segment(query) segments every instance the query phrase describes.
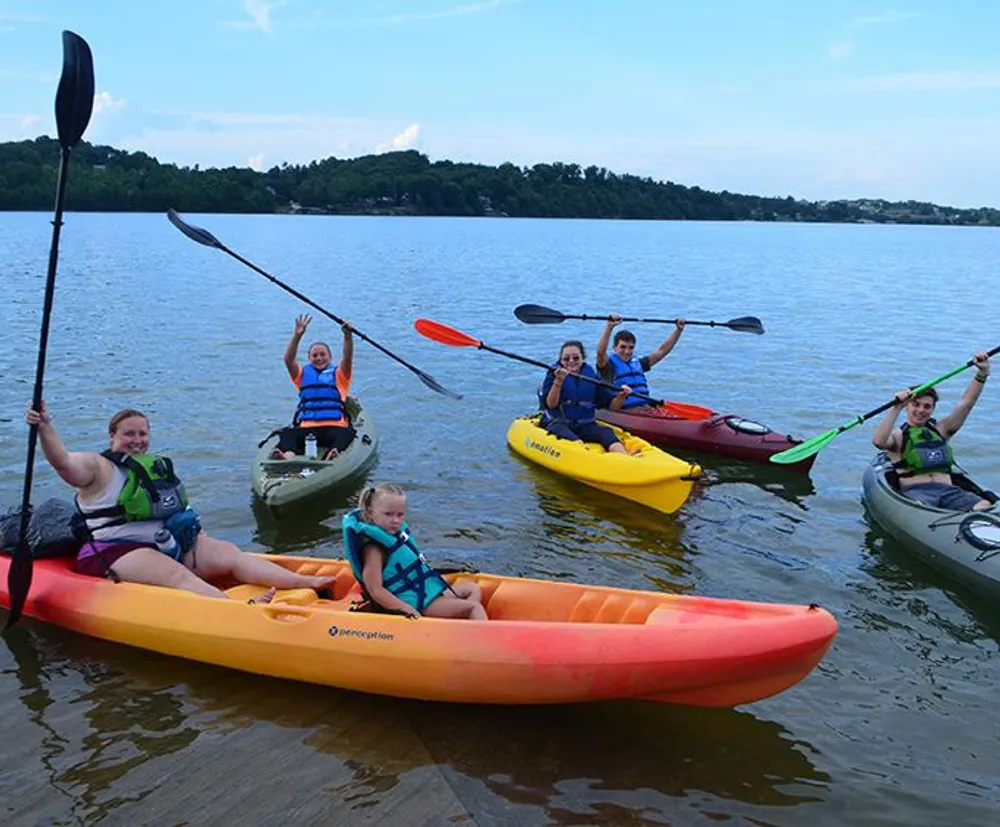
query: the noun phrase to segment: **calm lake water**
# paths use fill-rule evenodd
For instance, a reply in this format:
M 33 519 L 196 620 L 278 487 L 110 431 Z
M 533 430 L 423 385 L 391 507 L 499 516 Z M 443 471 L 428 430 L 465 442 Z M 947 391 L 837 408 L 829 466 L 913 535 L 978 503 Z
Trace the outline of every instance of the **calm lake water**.
M 885 402 L 901 386 L 935 377 L 996 343 L 995 264 L 1000 258 L 1000 232 L 978 228 L 393 218 L 187 216 L 239 252 L 465 396 L 459 403 L 431 393 L 409 373 L 361 341 L 356 348 L 354 386 L 383 437 L 376 478 L 400 482 L 410 493 L 410 520 L 436 562 L 465 562 L 496 572 L 764 601 L 821 603 L 839 618 L 841 632 L 823 664 L 801 684 L 772 699 L 732 711 L 625 704 L 534 709 L 470 708 L 400 701 L 257 678 L 101 643 L 28 621 L 0 645 L 0 714 L 4 735 L 0 796 L 4 825 L 127 823 L 599 825 L 749 823 L 765 825 L 994 825 L 1000 797 L 1000 761 L 997 757 L 1000 611 L 942 580 L 865 521 L 859 480 L 871 453 L 872 423 L 847 432 L 824 449 L 808 479 L 777 468 L 704 460 L 709 480 L 670 518 L 552 477 L 510 455 L 503 441 L 509 420 L 531 408 L 540 372 L 488 353 L 448 348 L 416 336 L 411 323 L 421 315 L 452 324 L 496 347 L 550 361 L 565 337 L 596 343 L 598 322 L 527 328 L 511 315 L 514 305 L 531 301 L 574 313 L 717 319 L 757 314 L 768 331 L 761 337 L 693 326 L 651 377 L 655 395 L 756 418 L 782 431 L 812 436 Z M 69 447 L 101 449 L 108 415 L 127 404 L 150 412 L 155 448 L 174 457 L 209 530 L 250 550 L 340 556 L 339 520 L 347 501 L 326 502 L 279 523 L 253 506 L 249 466 L 258 440 L 290 417 L 295 399 L 281 360 L 300 303 L 232 258 L 188 241 L 158 215 L 67 215 L 44 393 Z M 34 376 L 51 215 L 0 213 L 0 500 L 7 506 L 20 500 L 27 429 L 21 421 Z M 954 446 L 971 475 L 995 487 L 996 388 L 990 386 Z M 36 466 L 35 501 L 68 492 L 41 461 Z M 319 316 L 307 335 L 339 343 L 339 328 Z M 645 352 L 668 334 L 669 327 L 635 327 Z M 967 373 L 941 386 L 945 408 L 964 390 Z

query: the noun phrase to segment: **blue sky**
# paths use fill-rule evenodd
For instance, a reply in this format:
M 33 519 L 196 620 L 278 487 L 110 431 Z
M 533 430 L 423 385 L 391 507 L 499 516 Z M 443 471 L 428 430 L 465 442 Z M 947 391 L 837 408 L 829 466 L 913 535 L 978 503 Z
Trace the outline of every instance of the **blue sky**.
M 0 0 L 0 141 L 54 133 L 53 100 L 62 60 L 60 31 L 67 27 L 87 38 L 94 53 L 98 97 L 87 140 L 150 153 L 161 160 L 190 165 L 266 167 L 412 147 L 438 159 L 525 165 L 551 161 L 575 162 L 709 189 L 816 199 L 871 197 L 924 200 L 959 206 L 1000 206 L 1000 4 L 984 0 L 862 2 L 855 0 L 350 0 L 181 0 L 162 4 L 136 0 Z

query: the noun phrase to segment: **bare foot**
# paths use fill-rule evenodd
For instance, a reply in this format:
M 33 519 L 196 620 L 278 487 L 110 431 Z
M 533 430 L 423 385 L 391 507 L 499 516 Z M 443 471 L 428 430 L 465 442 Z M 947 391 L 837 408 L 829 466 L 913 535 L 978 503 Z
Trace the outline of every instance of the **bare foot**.
M 337 457 L 340 453 L 337 448 L 331 448 L 323 458 L 327 460 L 331 460 Z
M 272 602 L 277 592 L 276 587 L 272 587 L 256 598 L 252 598 L 246 602 L 252 605 L 265 604 Z
M 300 576 L 300 587 L 311 588 L 317 591 L 326 590 L 332 591 L 336 581 L 336 576 Z

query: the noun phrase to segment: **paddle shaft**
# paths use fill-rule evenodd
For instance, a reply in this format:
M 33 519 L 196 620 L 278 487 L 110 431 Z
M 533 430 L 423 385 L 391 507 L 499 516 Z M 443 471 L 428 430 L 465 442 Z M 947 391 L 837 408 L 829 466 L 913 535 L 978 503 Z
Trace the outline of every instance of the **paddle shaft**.
M 805 441 L 801 444 L 771 456 L 770 461 L 779 464 L 788 464 L 800 461 L 816 454 L 837 436 L 894 407 L 899 400 L 894 399 L 829 431 Z M 916 395 L 960 373 L 974 365 L 974 360 L 969 361 L 934 379 L 913 388 L 911 394 Z M 1000 352 L 1000 345 L 986 352 L 991 357 Z
M 540 361 L 509 352 L 478 342 L 476 346 L 481 349 L 530 365 L 554 372 L 557 368 Z M 619 387 L 605 381 L 578 374 L 573 374 L 576 378 L 604 388 L 619 391 Z M 658 407 L 668 404 L 661 400 L 655 399 L 640 393 L 633 392 L 628 395 L 642 399 Z
M 680 320 L 676 319 L 660 319 L 633 317 L 618 317 L 619 322 L 649 323 L 666 324 L 675 324 Z M 562 314 L 565 319 L 571 319 L 589 321 L 609 321 L 610 317 L 582 314 L 578 315 L 566 314 Z M 685 326 L 689 325 L 693 325 L 715 327 L 729 327 L 731 323 L 727 322 L 685 320 Z
M 27 537 L 30 518 L 33 469 L 38 437 L 37 425 L 30 425 L 29 430 L 20 518 L 19 538 L 8 574 L 8 593 L 11 597 L 11 606 L 5 629 L 14 626 L 20 618 L 25 597 L 30 589 L 33 572 L 32 559 Z M 64 206 L 70 150 L 64 147 L 61 152 L 53 226 L 43 304 L 43 310 L 32 402 L 33 410 L 41 412 L 44 375 L 57 269 L 59 244 Z M 20 601 L 14 599 L 15 593 L 21 597 Z

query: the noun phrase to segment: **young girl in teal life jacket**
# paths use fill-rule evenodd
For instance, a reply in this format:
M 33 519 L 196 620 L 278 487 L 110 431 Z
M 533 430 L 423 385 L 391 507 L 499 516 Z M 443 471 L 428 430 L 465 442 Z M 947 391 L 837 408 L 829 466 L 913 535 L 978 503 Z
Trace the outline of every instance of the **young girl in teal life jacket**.
M 359 497 L 359 507 L 343 517 L 343 527 L 345 550 L 355 576 L 369 599 L 383 609 L 402 613 L 411 618 L 428 617 L 487 620 L 480 589 L 475 583 L 463 582 L 450 586 L 424 560 L 412 537 L 405 521 L 406 497 L 401 488 L 388 482 L 364 488 Z

